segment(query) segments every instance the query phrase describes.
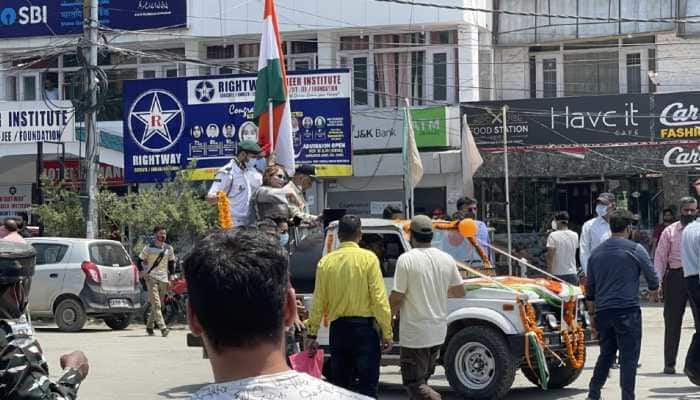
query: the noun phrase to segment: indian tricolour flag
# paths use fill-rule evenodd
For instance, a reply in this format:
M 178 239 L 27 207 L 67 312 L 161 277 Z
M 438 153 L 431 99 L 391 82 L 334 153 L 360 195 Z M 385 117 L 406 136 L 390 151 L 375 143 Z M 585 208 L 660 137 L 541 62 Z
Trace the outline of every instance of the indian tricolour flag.
M 283 166 L 291 176 L 295 168 L 290 105 L 289 101 L 284 56 L 282 50 L 278 20 L 273 0 L 265 0 L 264 18 L 257 79 L 254 112 L 254 118 L 258 120 L 259 132 L 259 141 L 264 150 L 272 149 L 275 154 L 277 163 Z M 272 103 L 272 112 L 270 112 L 270 103 Z

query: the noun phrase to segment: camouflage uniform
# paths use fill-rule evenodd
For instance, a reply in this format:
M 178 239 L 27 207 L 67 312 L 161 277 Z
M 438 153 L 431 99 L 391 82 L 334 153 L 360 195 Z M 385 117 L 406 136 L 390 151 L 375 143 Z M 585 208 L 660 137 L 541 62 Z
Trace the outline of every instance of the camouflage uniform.
M 77 398 L 77 392 L 82 379 L 80 373 L 74 369 L 69 369 L 56 383 L 49 380 L 48 366 L 37 341 L 29 336 L 13 333 L 12 329 L 8 323 L 0 320 L 0 363 L 0 399 L 9 400 L 73 400 Z

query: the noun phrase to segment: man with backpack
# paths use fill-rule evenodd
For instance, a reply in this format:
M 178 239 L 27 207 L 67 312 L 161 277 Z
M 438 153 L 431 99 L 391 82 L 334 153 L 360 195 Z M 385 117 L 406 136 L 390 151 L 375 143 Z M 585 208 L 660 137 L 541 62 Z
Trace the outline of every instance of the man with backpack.
M 139 257 L 142 261 L 143 271 L 152 310 L 146 324 L 146 331 L 149 336 L 154 336 L 154 326 L 160 330 L 163 337 L 168 336 L 169 330 L 165 323 L 161 309 L 161 300 L 165 295 L 168 289 L 169 280 L 168 263 L 175 260 L 173 247 L 166 243 L 167 231 L 163 226 L 157 226 L 153 229 L 154 237 L 154 241 L 150 244 L 145 246 Z

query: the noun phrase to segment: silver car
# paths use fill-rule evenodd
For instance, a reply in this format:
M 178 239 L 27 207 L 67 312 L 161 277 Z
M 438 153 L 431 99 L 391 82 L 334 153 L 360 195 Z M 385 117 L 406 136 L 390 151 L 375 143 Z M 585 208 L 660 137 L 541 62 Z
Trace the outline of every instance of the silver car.
M 70 332 L 81 331 L 88 317 L 102 319 L 111 328 L 117 330 L 125 329 L 130 323 L 132 314 L 140 308 L 140 288 L 138 278 L 138 271 L 121 243 L 114 241 L 71 238 L 43 237 L 27 238 L 27 240 L 37 251 L 36 269 L 30 293 L 29 308 L 34 319 L 53 319 L 60 330 Z

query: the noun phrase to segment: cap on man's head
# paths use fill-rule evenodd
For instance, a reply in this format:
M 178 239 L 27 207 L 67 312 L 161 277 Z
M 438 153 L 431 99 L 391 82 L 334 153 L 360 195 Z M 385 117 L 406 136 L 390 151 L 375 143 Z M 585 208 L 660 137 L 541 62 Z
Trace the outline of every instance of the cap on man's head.
M 413 217 L 410 224 L 410 230 L 415 233 L 422 234 L 429 234 L 433 233 L 433 224 L 432 220 L 428 217 L 424 215 L 418 215 Z
M 263 151 L 262 150 L 258 143 L 255 142 L 250 140 L 246 140 L 239 142 L 238 147 L 239 151 L 245 151 L 252 154 L 259 154 Z
M 597 203 L 600 203 L 605 205 L 609 205 L 616 202 L 615 196 L 611 193 L 604 192 L 599 194 L 596 200 Z
M 305 164 L 301 164 L 296 168 L 295 173 L 295 174 L 306 175 L 315 180 L 316 179 L 315 172 L 315 168 L 313 165 Z

